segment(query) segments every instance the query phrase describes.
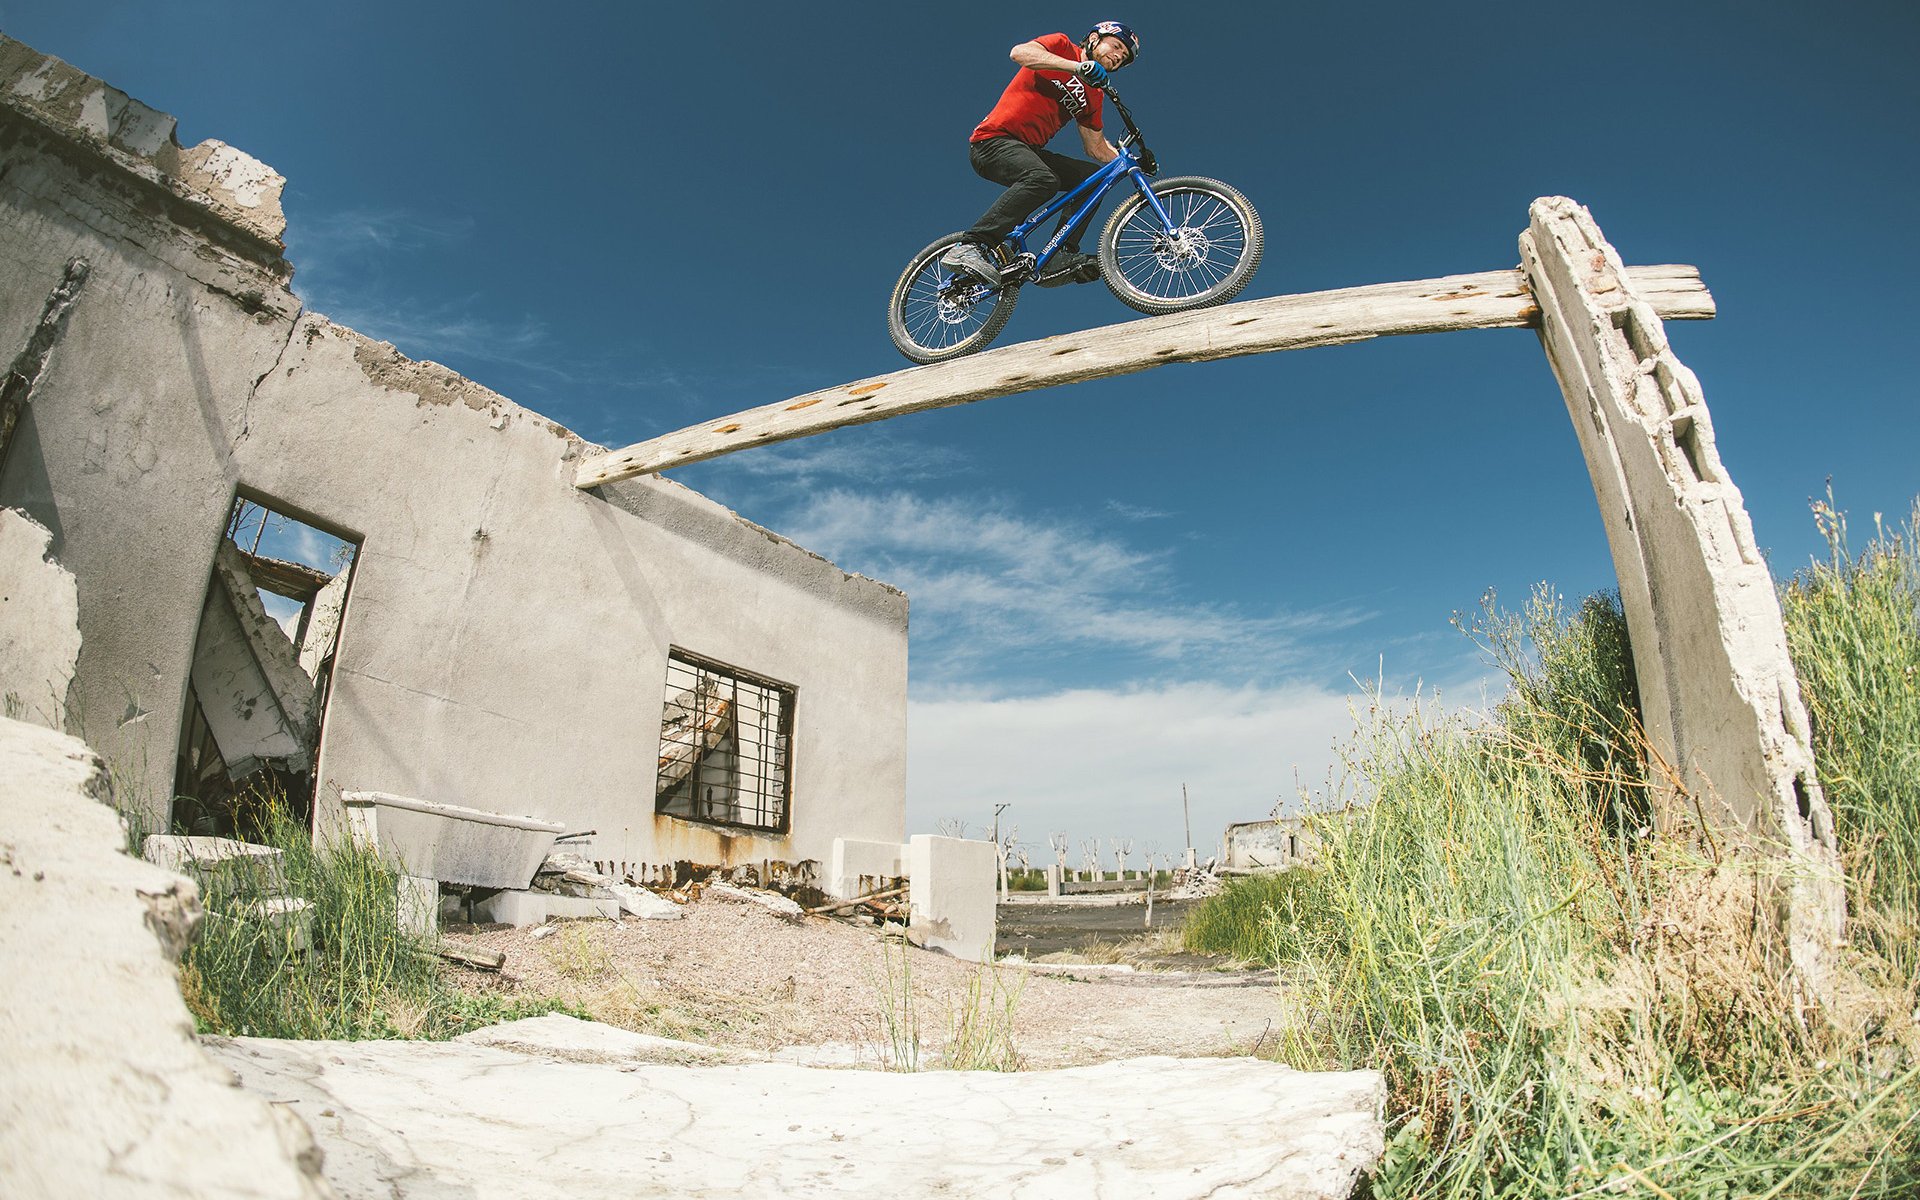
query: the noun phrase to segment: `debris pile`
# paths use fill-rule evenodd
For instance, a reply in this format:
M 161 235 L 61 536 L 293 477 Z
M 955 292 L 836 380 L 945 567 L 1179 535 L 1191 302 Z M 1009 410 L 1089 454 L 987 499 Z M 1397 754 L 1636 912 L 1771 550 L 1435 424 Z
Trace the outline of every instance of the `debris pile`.
M 901 884 L 896 886 L 849 899 L 837 901 L 806 910 L 809 915 L 832 916 L 868 921 L 875 925 L 885 926 L 888 922 L 904 925 L 909 920 L 908 886 Z
M 568 851 L 557 851 L 547 856 L 532 881 L 532 890 L 556 895 L 586 899 L 612 899 L 618 902 L 620 910 L 641 919 L 676 920 L 683 916 L 680 905 L 645 888 L 622 882 L 599 871 L 590 861 Z
M 1174 873 L 1172 887 L 1163 895 L 1165 900 L 1182 900 L 1203 899 L 1219 893 L 1224 885 L 1220 876 L 1216 874 L 1217 858 L 1209 858 L 1205 864 L 1189 868 L 1179 868 Z

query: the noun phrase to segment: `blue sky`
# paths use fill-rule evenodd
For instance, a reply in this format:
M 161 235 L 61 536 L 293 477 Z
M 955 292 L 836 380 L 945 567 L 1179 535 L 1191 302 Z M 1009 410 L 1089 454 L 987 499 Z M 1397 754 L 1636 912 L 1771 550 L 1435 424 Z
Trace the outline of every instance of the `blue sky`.
M 1012 73 L 1005 51 L 1028 37 L 1113 16 L 1140 29 L 1143 54 L 1118 80 L 1168 174 L 1210 174 L 1239 186 L 1263 213 L 1269 243 L 1251 297 L 1513 266 L 1531 199 L 1561 193 L 1585 203 L 1629 263 L 1695 263 L 1720 303 L 1718 320 L 1668 326 L 1677 353 L 1701 377 L 1725 460 L 1780 575 L 1819 549 L 1807 505 L 1830 478 L 1857 531 L 1907 512 L 1919 487 L 1920 415 L 1911 376 L 1919 273 L 1920 7 L 1909 3 L 1688 3 L 1038 6 L 1023 4 L 666 5 L 94 3 L 0 1 L 0 29 L 178 116 L 183 143 L 218 136 L 282 171 L 296 291 L 316 310 L 465 374 L 609 446 L 900 366 L 881 317 L 892 278 L 913 250 L 971 221 L 995 193 L 967 170 L 964 139 Z M 1198 843 L 1326 776 L 1356 677 L 1477 703 L 1485 667 L 1447 620 L 1492 588 L 1511 605 L 1542 580 L 1577 598 L 1613 582 L 1593 496 L 1556 387 L 1532 333 L 1488 330 L 1181 367 L 898 419 L 689 468 L 677 477 L 842 564 L 907 588 L 913 599 L 910 829 L 955 817 L 983 825 L 996 801 L 1043 852 L 1047 831 L 1181 845 L 1179 784 L 1190 785 Z M 1025 294 L 1003 344 L 1134 316 L 1097 285 Z

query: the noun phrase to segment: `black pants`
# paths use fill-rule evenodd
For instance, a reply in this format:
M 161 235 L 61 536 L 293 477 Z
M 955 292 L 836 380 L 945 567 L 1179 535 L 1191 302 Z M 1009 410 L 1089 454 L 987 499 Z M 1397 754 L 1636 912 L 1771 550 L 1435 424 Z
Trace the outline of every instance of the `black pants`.
M 971 144 L 970 163 L 977 175 L 1008 188 L 963 236 L 966 241 L 990 248 L 999 244 L 1009 232 L 1055 194 L 1073 189 L 1097 171 L 1097 164 L 1033 147 L 1014 138 L 998 137 Z M 1085 224 L 1072 230 L 1062 249 L 1077 252 Z M 1061 214 L 1061 227 L 1073 215 L 1071 208 Z

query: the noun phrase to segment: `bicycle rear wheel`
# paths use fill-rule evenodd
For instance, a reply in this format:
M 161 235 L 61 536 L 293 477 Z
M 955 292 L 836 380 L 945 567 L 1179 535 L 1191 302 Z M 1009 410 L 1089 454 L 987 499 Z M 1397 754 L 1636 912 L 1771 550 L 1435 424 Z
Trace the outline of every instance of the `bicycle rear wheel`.
M 1263 230 L 1257 213 L 1243 195 L 1225 183 L 1202 177 L 1178 177 L 1156 182 L 1151 189 L 1172 222 L 1171 234 L 1138 191 L 1118 206 L 1105 227 L 1098 250 L 1103 277 L 1116 297 L 1135 310 L 1151 314 L 1165 314 L 1224 303 L 1241 291 L 1257 269 L 1263 249 Z
M 987 347 L 1005 326 L 1017 301 L 1018 285 L 993 288 L 942 266 L 939 258 L 963 238 L 953 233 L 933 243 L 914 256 L 893 289 L 888 312 L 889 335 L 898 350 L 914 363 L 929 364 L 950 360 Z

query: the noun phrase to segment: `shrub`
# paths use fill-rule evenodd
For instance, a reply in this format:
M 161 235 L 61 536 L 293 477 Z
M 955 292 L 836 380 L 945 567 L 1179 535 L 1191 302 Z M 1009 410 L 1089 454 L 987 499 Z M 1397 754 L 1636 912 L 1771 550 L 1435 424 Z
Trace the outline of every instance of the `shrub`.
M 1182 931 L 1184 948 L 1197 953 L 1226 955 L 1239 960 L 1272 965 L 1279 957 L 1289 955 L 1295 940 L 1314 923 L 1322 910 L 1315 892 L 1316 874 L 1310 868 L 1298 867 L 1280 873 L 1227 878 L 1221 891 L 1196 905 Z

